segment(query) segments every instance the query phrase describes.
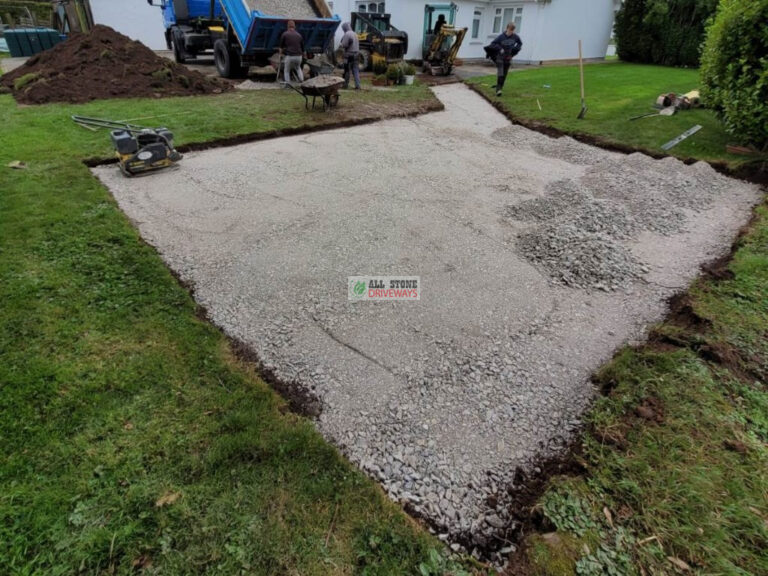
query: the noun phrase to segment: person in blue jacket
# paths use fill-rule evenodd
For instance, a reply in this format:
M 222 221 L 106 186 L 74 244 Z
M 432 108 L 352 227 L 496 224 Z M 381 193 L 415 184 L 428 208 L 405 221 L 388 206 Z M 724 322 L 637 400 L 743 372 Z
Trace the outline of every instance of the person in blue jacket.
M 516 26 L 513 22 L 509 22 L 506 27 L 505 31 L 492 41 L 491 46 L 498 49 L 495 59 L 497 67 L 497 74 L 496 97 L 502 96 L 502 91 L 511 63 L 512 58 L 519 53 L 522 46 L 522 41 L 519 36 L 515 33 Z

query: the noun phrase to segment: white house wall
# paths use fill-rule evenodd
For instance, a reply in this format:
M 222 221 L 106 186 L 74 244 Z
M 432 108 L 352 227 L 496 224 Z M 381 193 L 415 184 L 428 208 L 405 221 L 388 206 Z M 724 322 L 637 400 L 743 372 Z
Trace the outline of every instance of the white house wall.
M 91 7 L 95 23 L 106 25 L 131 38 L 138 41 L 155 50 L 166 48 L 162 15 L 160 9 L 156 7 L 149 6 L 145 0 L 90 0 Z
M 605 56 L 613 24 L 617 0 L 479 0 L 474 2 L 467 0 L 453 0 L 457 6 L 456 25 L 469 29 L 459 53 L 460 57 L 466 59 L 485 58 L 484 47 L 497 35 L 492 32 L 495 9 L 519 7 L 523 8 L 520 34 L 523 41 L 523 49 L 516 59 L 519 62 L 535 62 L 578 58 L 578 39 L 583 40 L 583 54 L 585 58 L 601 58 Z M 392 24 L 409 34 L 409 48 L 407 58 L 420 60 L 424 19 L 424 7 L 428 4 L 447 4 L 451 0 L 438 0 L 432 3 L 421 0 L 386 0 L 386 12 L 392 14 Z M 355 0 L 333 0 L 332 11 L 347 22 L 356 5 Z M 473 18 L 476 8 L 483 12 L 478 39 L 471 39 Z
M 569 59 L 578 58 L 578 40 L 582 40 L 584 58 L 605 58 L 613 25 L 616 2 L 612 0 L 552 0 L 550 3 L 538 3 L 537 26 L 532 56 L 531 60 L 542 61 Z

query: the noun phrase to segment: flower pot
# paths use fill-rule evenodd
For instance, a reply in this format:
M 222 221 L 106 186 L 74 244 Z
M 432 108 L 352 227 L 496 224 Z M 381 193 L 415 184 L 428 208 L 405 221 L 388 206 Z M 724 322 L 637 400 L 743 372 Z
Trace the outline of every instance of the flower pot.
M 413 75 L 405 75 L 404 78 L 404 84 L 407 85 L 413 85 L 414 80 L 415 76 Z

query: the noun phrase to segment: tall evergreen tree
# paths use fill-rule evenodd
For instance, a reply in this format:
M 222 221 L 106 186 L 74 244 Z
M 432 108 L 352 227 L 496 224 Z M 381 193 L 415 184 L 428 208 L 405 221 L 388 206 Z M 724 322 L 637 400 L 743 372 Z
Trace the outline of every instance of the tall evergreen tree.
M 617 15 L 616 24 L 617 53 L 622 60 L 675 66 L 698 66 L 700 54 L 700 47 L 704 39 L 706 24 L 715 12 L 718 4 L 718 0 L 625 0 Z

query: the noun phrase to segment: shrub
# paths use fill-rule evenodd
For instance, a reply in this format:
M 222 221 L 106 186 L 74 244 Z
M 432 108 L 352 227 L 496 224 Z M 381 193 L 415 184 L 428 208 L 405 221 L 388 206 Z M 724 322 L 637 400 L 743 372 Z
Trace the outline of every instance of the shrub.
M 701 73 L 703 102 L 720 114 L 728 132 L 744 143 L 753 144 L 761 148 L 768 146 L 768 0 L 722 0 L 716 16 L 709 27 L 703 49 Z
M 625 0 L 616 17 L 615 31 L 618 57 L 624 61 L 659 64 L 674 66 L 698 66 L 701 42 L 704 38 L 706 21 L 714 14 L 719 0 Z
M 372 70 L 376 75 L 385 74 L 387 70 L 387 66 L 386 59 L 377 55 L 378 54 L 372 54 Z
M 387 79 L 393 82 L 397 83 L 402 75 L 402 68 L 397 64 L 390 64 L 387 68 L 386 75 Z
M 408 63 L 404 65 L 403 69 L 404 75 L 408 76 L 412 76 L 416 74 L 416 69 L 414 65 L 410 63 Z

